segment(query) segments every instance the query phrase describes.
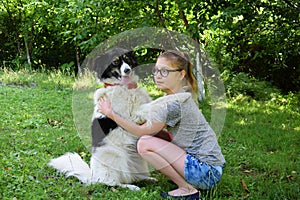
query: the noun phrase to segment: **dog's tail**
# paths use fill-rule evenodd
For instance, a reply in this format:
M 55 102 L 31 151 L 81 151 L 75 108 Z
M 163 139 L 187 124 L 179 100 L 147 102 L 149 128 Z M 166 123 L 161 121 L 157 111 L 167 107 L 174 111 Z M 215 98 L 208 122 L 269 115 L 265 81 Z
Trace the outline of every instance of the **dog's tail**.
M 77 178 L 83 183 L 89 185 L 91 182 L 91 171 L 89 165 L 76 153 L 69 153 L 69 152 L 57 158 L 53 159 L 52 158 L 48 164 L 48 165 L 56 169 L 62 173 L 66 175 L 66 177 L 73 176 Z

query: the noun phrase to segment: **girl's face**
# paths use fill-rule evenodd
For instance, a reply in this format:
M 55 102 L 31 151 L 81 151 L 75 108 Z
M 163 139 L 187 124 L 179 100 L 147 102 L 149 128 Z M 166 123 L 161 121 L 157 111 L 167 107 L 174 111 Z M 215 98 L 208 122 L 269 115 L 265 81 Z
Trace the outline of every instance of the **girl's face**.
M 178 92 L 182 89 L 183 79 L 185 75 L 185 71 L 181 70 L 177 67 L 172 65 L 172 61 L 171 60 L 164 57 L 160 57 L 159 59 L 158 57 L 156 64 L 154 68 L 154 78 L 156 86 L 160 89 L 164 91 L 168 94 L 172 94 Z M 173 71 L 168 71 L 171 70 Z

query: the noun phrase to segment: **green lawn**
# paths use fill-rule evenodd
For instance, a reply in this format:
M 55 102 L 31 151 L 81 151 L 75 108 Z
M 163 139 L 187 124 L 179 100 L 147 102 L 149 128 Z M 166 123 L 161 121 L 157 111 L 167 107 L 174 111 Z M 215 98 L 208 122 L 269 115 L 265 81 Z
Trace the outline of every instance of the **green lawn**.
M 110 187 L 103 185 L 84 186 L 75 178 L 66 179 L 53 169 L 47 166 L 47 162 L 52 158 L 68 152 L 78 152 L 88 162 L 90 155 L 85 144 L 78 135 L 74 119 L 72 106 L 74 77 L 65 75 L 59 72 L 45 73 L 28 71 L 12 72 L 3 69 L 0 73 L 0 130 L 1 134 L 0 141 L 1 148 L 0 155 L 1 159 L 0 182 L 0 199 L 131 199 L 160 199 L 159 193 L 175 187 L 167 179 L 157 172 L 153 171 L 152 176 L 158 179 L 158 184 L 145 181 L 136 184 L 142 188 L 140 193 L 117 187 Z M 300 199 L 300 101 L 297 96 L 292 94 L 285 96 L 277 94 L 267 101 L 256 101 L 250 98 L 243 96 L 227 99 L 226 119 L 222 133 L 219 137 L 219 141 L 227 161 L 227 165 L 221 181 L 217 187 L 210 191 L 202 191 L 202 199 Z M 204 115 L 210 120 L 210 111 L 209 102 L 205 102 L 203 108 Z

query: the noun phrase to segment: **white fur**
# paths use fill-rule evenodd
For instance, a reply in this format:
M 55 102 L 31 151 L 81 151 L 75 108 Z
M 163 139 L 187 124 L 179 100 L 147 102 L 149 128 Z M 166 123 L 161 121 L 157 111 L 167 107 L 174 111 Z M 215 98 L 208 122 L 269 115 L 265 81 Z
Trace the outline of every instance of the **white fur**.
M 123 62 L 120 69 L 121 73 L 121 76 L 125 76 L 129 75 L 125 73 L 126 69 L 129 70 L 127 69 L 131 70 L 131 68 L 127 63 L 123 61 Z
M 80 156 L 76 153 L 71 153 L 69 152 L 65 154 L 64 155 L 54 159 L 51 159 L 48 165 L 53 167 L 55 168 L 62 173 L 66 175 L 66 177 L 73 176 L 77 177 L 79 180 L 86 184 L 89 184 L 90 182 L 91 173 L 90 168 L 87 163 L 84 162 Z
M 154 180 L 149 177 L 149 172 L 147 163 L 140 156 L 137 152 L 136 147 L 137 138 L 120 127 L 117 127 L 110 132 L 103 140 L 105 144 L 99 147 L 95 147 L 91 155 L 90 166 L 76 153 L 67 153 L 59 158 L 53 159 L 48 164 L 67 176 L 72 176 L 76 177 L 85 184 L 90 185 L 88 184 L 102 183 L 113 186 L 116 185 L 134 190 L 139 190 L 139 187 L 130 184 L 144 179 Z M 129 89 L 125 86 L 114 86 L 98 89 L 94 94 L 94 99 L 95 107 L 92 119 L 105 116 L 98 112 L 98 101 L 100 97 L 109 97 L 113 108 L 115 112 L 128 119 L 137 123 L 142 123 L 146 120 L 140 110 L 140 106 L 151 101 L 151 99 L 146 91 L 143 88 Z

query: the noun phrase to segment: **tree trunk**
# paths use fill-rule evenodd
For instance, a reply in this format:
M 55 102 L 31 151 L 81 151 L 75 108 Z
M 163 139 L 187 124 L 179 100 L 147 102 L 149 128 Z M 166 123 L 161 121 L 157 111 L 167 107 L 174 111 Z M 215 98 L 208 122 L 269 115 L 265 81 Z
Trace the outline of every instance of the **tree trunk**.
M 27 62 L 28 64 L 30 69 L 32 69 L 31 59 L 30 56 L 30 52 L 28 46 L 28 42 L 26 34 L 24 37 L 25 48 L 26 48 Z
M 196 69 L 195 74 L 197 81 L 198 88 L 199 92 L 198 100 L 201 101 L 205 100 L 205 90 L 204 85 L 203 70 L 202 72 L 203 66 L 201 61 L 201 57 L 202 55 L 199 43 L 198 42 L 196 48 L 195 46 L 196 56 L 195 61 Z
M 77 44 L 76 46 L 76 60 L 78 72 L 80 72 L 80 48 Z

